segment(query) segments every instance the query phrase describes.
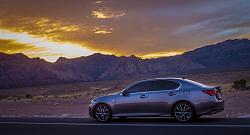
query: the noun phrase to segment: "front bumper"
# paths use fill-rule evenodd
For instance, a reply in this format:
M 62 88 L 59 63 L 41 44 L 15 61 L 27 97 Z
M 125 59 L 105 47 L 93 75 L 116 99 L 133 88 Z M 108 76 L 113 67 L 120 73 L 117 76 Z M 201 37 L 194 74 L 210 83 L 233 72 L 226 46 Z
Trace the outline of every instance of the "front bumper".
M 91 104 L 90 104 L 88 108 L 89 110 L 89 114 L 90 118 L 94 118 L 93 111 L 94 106 Z

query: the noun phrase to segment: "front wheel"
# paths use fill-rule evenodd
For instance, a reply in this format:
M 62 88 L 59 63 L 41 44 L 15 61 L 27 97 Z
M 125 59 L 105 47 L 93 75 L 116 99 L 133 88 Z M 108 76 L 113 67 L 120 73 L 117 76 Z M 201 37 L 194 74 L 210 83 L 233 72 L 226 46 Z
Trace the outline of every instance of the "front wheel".
M 192 120 L 194 116 L 194 110 L 192 106 L 192 105 L 186 102 L 179 102 L 181 103 L 177 103 L 174 107 L 173 111 L 173 115 L 177 121 L 178 120 L 180 122 L 188 122 Z
M 94 110 L 94 114 L 97 121 L 101 122 L 105 122 L 109 121 L 112 117 L 111 110 L 109 106 L 105 104 L 100 104 L 96 106 Z

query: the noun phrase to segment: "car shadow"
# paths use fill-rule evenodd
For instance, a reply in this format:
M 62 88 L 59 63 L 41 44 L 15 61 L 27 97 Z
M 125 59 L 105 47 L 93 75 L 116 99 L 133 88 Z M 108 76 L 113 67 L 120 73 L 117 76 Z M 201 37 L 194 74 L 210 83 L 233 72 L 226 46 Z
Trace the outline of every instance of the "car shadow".
M 109 122 L 114 123 L 166 123 L 179 124 L 181 123 L 177 121 L 173 118 L 164 118 L 166 117 L 162 118 L 163 117 L 159 118 L 146 118 L 130 117 L 132 118 L 121 119 L 117 118 L 114 118 Z M 227 118 L 201 118 L 193 120 L 190 122 L 186 122 L 189 123 L 195 124 L 200 124 L 205 123 L 203 124 L 214 123 L 218 123 L 225 122 L 225 119 Z

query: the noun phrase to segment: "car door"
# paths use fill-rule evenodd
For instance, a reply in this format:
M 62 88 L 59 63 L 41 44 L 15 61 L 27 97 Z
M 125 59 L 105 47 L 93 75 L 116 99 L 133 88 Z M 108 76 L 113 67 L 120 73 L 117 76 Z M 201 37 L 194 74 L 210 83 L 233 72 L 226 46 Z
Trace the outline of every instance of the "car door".
M 171 105 L 175 100 L 179 93 L 178 87 L 179 89 L 180 84 L 174 81 L 168 80 L 155 80 L 150 83 L 152 83 L 150 88 L 149 90 L 149 94 L 147 100 L 147 104 L 148 104 L 147 108 L 149 113 L 157 115 L 164 114 L 170 114 L 171 106 Z
M 145 81 L 137 83 L 126 89 L 122 92 L 127 94 L 123 94 L 121 93 L 116 99 L 113 111 L 117 116 L 135 116 L 140 115 L 147 112 L 145 108 L 148 95 L 149 83 L 146 82 L 148 81 Z

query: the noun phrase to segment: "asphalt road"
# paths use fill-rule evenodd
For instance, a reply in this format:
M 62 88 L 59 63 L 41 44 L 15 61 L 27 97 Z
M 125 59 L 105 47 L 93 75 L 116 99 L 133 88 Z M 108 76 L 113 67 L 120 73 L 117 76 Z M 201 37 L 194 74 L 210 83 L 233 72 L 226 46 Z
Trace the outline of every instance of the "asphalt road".
M 202 135 L 250 135 L 250 119 L 248 118 L 235 119 L 223 118 L 202 118 L 191 123 L 179 123 L 172 119 L 168 118 L 132 118 L 124 120 L 115 119 L 108 123 L 99 123 L 93 120 L 85 118 L 79 119 L 81 118 L 0 118 L 0 134 L 3 135 L 150 135 L 185 135 L 193 135 L 197 134 Z

